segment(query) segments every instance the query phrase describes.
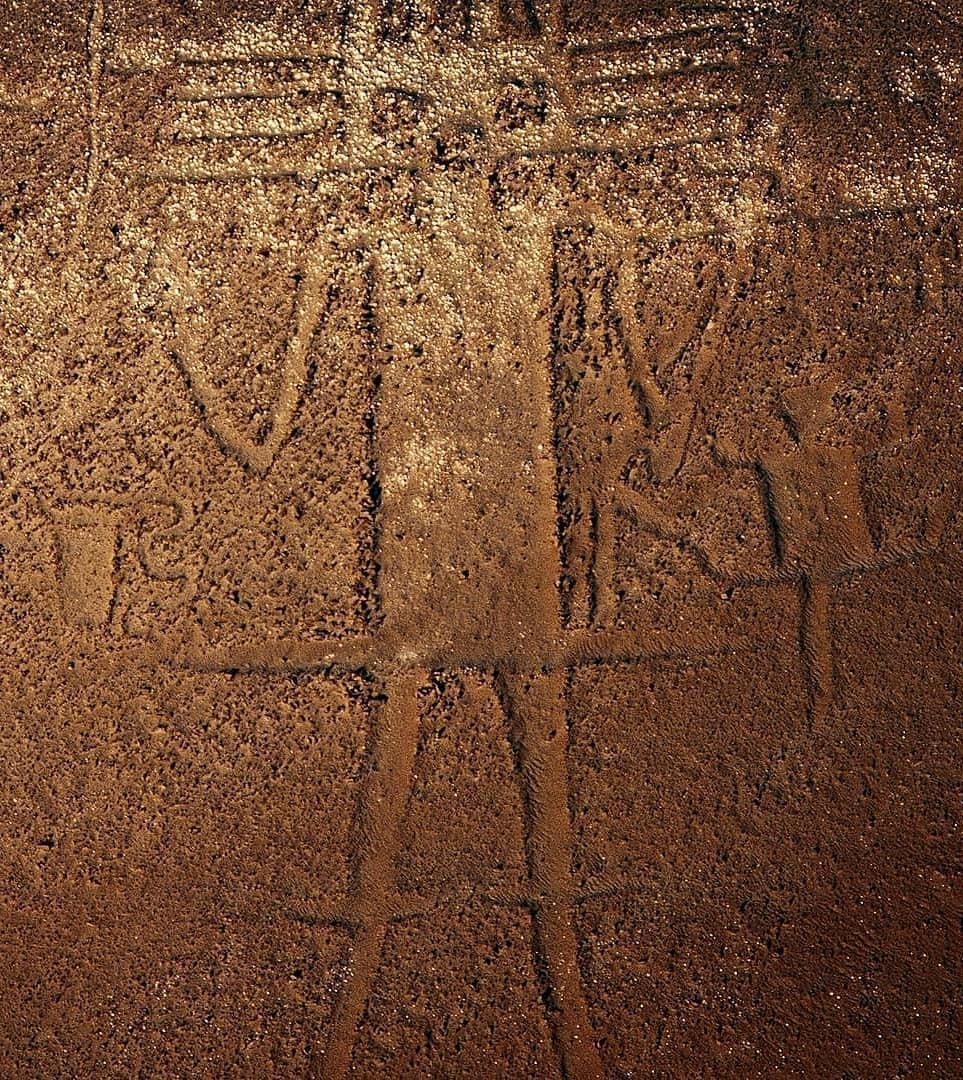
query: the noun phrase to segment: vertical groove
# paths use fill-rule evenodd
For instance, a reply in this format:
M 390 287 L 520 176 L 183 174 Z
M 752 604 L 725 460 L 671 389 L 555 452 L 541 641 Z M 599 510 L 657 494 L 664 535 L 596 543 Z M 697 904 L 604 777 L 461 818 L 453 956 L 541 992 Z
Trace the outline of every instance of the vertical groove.
M 533 908 L 536 953 L 546 981 L 545 992 L 565 1080 L 593 1080 L 604 1075 L 582 987 L 573 914 L 575 891 L 572 873 L 572 839 L 567 768 L 566 670 L 545 673 L 500 674 L 499 681 L 502 701 L 510 723 L 524 792 L 529 868 L 536 891 Z
M 817 729 L 823 725 L 833 701 L 833 659 L 831 613 L 831 584 L 827 582 L 817 582 L 806 576 L 800 584 L 800 649 L 806 685 L 809 727 Z
M 85 250 L 91 200 L 100 177 L 102 156 L 100 132 L 100 116 L 101 82 L 104 68 L 103 39 L 105 20 L 105 0 L 93 0 L 87 19 L 85 38 L 85 49 L 87 69 L 87 136 L 84 154 L 84 177 L 79 201 L 65 252 L 64 275 L 65 310 L 68 319 L 75 316 L 75 308 L 82 291 L 82 283 L 86 275 L 80 268 L 81 252 Z
M 88 69 L 88 128 L 83 198 L 78 212 L 75 229 L 78 245 L 86 229 L 92 195 L 100 177 L 102 154 L 100 131 L 100 116 L 101 82 L 104 68 L 103 43 L 105 20 L 105 0 L 93 0 L 88 19 L 86 38 L 86 50 Z
M 323 1058 L 313 1073 L 324 1080 L 338 1080 L 348 1074 L 358 1031 L 376 973 L 390 916 L 396 901 L 397 860 L 401 845 L 403 820 L 410 789 L 419 729 L 418 690 L 428 676 L 418 668 L 388 678 L 374 714 L 369 772 L 359 809 L 358 835 L 349 913 L 354 930 L 345 979 L 336 999 Z

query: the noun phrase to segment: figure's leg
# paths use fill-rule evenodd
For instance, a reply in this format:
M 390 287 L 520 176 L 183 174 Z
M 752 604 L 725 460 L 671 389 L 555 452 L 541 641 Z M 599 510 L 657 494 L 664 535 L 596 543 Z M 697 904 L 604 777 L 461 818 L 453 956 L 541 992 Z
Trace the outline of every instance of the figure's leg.
M 611 629 L 617 613 L 617 600 L 614 581 L 616 568 L 615 547 L 615 507 L 611 497 L 594 500 L 593 514 L 595 541 L 592 568 L 592 580 L 591 621 L 594 626 Z
M 565 616 L 567 626 L 571 628 L 584 627 L 588 625 L 592 609 L 591 585 L 593 557 L 593 525 L 592 502 L 586 493 L 578 495 L 573 512 L 565 523 L 564 548 L 564 569 L 572 584 L 565 598 Z
M 536 950 L 548 984 L 545 988 L 552 1011 L 551 1018 L 566 1080 L 588 1080 L 604 1075 L 581 984 L 576 934 L 572 916 L 575 894 L 572 872 L 572 841 L 568 799 L 567 746 L 566 672 L 502 674 L 499 678 L 500 692 L 511 729 L 524 790 L 529 868 L 536 893 L 532 903 Z
M 800 584 L 800 648 L 804 671 L 808 701 L 807 709 L 810 728 L 817 730 L 824 724 L 833 701 L 833 652 L 831 618 L 831 584 L 827 582 L 816 582 L 807 577 Z
M 387 678 L 374 715 L 370 769 L 359 812 L 359 826 L 351 895 L 346 919 L 354 930 L 346 976 L 336 1000 L 323 1059 L 316 1072 L 324 1080 L 339 1080 L 348 1073 L 356 1037 L 378 965 L 388 924 L 396 906 L 396 863 L 401 844 L 402 824 L 410 789 L 419 731 L 418 690 L 428 678 L 425 672 L 413 669 Z
M 649 463 L 652 475 L 659 483 L 671 480 L 681 469 L 686 453 L 693 410 L 689 409 L 686 413 L 675 417 L 653 436 L 649 450 Z

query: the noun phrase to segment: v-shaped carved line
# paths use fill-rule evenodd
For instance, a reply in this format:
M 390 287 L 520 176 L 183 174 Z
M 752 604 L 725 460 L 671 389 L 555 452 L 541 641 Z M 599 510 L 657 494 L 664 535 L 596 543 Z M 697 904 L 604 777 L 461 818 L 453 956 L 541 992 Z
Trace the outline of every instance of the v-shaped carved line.
M 172 355 L 181 369 L 202 412 L 205 425 L 222 447 L 244 467 L 262 476 L 268 472 L 281 446 L 290 434 L 307 375 L 307 356 L 320 316 L 322 274 L 315 257 L 307 268 L 297 290 L 295 305 L 295 326 L 293 335 L 288 339 L 281 371 L 281 383 L 275 403 L 271 409 L 268 434 L 262 442 L 246 437 L 231 419 L 219 393 L 197 360 L 200 349 L 185 325 L 187 321 L 183 302 L 176 303 L 174 313 L 176 327 Z

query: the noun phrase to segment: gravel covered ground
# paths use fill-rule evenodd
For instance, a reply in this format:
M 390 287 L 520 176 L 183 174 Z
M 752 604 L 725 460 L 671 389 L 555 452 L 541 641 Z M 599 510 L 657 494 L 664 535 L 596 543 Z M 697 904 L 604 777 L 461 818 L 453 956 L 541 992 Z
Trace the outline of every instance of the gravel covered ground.
M 963 11 L 958 0 L 692 2 L 490 0 L 0 0 L 0 1077 L 158 1077 L 771 1078 L 954 1077 L 961 1057 L 960 796 L 963 329 Z

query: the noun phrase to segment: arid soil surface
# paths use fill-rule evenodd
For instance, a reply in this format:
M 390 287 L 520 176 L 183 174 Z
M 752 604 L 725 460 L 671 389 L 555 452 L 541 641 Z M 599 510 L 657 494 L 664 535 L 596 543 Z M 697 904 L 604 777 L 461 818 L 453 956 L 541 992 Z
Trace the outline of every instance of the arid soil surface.
M 693 2 L 425 0 L 1 0 L 0 50 L 0 1077 L 729 1078 L 958 1077 L 961 1057 L 960 799 L 963 321 L 963 6 L 956 0 Z

